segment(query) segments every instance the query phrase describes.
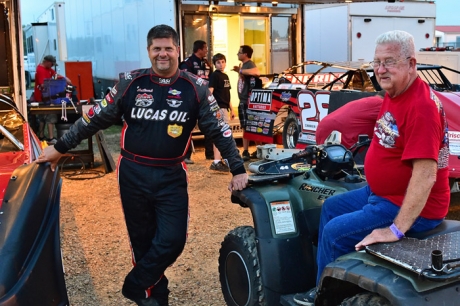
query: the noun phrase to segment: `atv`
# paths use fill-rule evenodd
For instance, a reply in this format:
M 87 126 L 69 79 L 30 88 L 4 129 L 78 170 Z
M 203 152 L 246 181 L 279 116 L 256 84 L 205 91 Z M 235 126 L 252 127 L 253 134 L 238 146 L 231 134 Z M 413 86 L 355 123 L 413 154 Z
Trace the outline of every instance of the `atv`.
M 323 202 L 328 197 L 366 186 L 365 174 L 362 165 L 356 165 L 355 160 L 369 144 L 369 140 L 361 138 L 358 144 L 349 150 L 340 144 L 340 135 L 334 134 L 322 145 L 311 145 L 303 149 L 279 149 L 274 145 L 257 146 L 259 160 L 249 165 L 249 185 L 245 190 L 232 192 L 231 202 L 250 208 L 253 219 L 253 226 L 240 226 L 230 231 L 222 241 L 219 258 L 219 274 L 223 295 L 227 305 L 237 306 L 272 305 L 296 305 L 293 300 L 294 293 L 307 291 L 316 285 L 316 256 L 320 215 Z M 460 221 L 445 220 L 435 229 L 389 244 L 379 244 L 368 246 L 365 251 L 354 252 L 339 258 L 327 266 L 322 276 L 315 305 L 460 305 L 460 264 Z

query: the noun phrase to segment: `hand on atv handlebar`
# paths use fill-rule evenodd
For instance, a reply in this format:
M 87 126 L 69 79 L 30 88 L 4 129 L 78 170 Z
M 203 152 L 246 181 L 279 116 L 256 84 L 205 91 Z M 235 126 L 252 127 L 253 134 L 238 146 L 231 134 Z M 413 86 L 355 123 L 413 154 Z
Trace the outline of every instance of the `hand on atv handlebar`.
M 247 173 L 242 173 L 244 174 L 239 174 L 234 176 L 228 186 L 228 190 L 231 192 L 234 190 L 242 190 L 247 186 L 248 182 L 248 177 Z
M 385 228 L 375 229 L 361 241 L 357 244 L 355 246 L 356 251 L 358 251 L 364 248 L 365 246 L 381 242 L 393 242 L 398 241 L 398 238 L 393 233 L 388 226 Z

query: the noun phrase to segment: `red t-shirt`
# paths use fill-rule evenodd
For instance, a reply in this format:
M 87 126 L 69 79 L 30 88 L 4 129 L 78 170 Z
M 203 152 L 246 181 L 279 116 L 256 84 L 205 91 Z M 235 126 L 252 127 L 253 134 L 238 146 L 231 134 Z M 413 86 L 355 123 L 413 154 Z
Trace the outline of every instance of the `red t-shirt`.
M 445 117 L 441 103 L 427 84 L 418 77 L 406 92 L 392 99 L 386 93 L 374 130 L 374 135 L 365 160 L 365 169 L 367 181 L 372 191 L 377 195 L 387 199 L 398 206 L 402 205 L 412 173 L 412 159 L 432 159 L 438 162 L 437 180 L 431 190 L 428 200 L 420 215 L 428 219 L 440 219 L 445 217 L 447 213 L 450 199 L 450 193 L 448 181 L 448 141 Z
M 316 135 L 316 144 L 323 144 L 332 131 L 336 130 L 341 132 L 341 144 L 348 148 L 357 143 L 359 134 L 363 134 L 368 135 L 370 139 L 373 134 L 374 127 L 384 98 L 380 96 L 370 96 L 353 101 L 346 104 L 339 108 L 322 119 L 318 125 L 315 135 Z
M 36 71 L 35 80 L 34 97 L 35 101 L 40 102 L 42 101 L 42 98 L 41 85 L 43 85 L 45 79 L 50 78 L 51 78 L 56 74 L 55 70 L 51 68 L 47 68 L 40 64 L 40 65 L 37 66 Z

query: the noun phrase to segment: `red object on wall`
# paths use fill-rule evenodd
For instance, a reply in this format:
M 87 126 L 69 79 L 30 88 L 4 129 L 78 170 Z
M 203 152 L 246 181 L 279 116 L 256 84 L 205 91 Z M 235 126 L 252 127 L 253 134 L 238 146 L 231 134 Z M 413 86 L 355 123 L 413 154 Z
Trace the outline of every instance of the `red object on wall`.
M 71 80 L 73 86 L 77 86 L 77 96 L 79 100 L 88 100 L 94 96 L 93 78 L 92 71 L 92 62 L 86 61 L 85 62 L 79 61 L 75 62 L 67 61 L 65 64 L 65 76 Z

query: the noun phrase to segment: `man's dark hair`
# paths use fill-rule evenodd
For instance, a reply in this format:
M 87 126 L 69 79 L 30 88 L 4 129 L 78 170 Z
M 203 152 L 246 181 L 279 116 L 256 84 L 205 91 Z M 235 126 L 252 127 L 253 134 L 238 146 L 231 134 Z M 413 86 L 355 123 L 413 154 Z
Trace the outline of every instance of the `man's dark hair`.
M 242 49 L 242 53 L 246 53 L 248 57 L 248 58 L 252 58 L 253 50 L 250 46 L 246 45 L 243 45 L 239 47 Z
M 176 31 L 171 27 L 167 25 L 163 24 L 155 26 L 154 27 L 150 29 L 147 35 L 147 47 L 150 47 L 152 44 L 154 39 L 161 38 L 170 38 L 172 39 L 175 46 L 179 46 L 179 37 Z
M 202 40 L 196 40 L 193 45 L 193 53 L 195 53 L 199 50 L 203 49 L 206 44 L 206 42 Z
M 212 59 L 214 66 L 218 60 L 225 60 L 226 62 L 226 58 L 225 55 L 221 54 L 222 53 L 218 53 L 214 55 Z

